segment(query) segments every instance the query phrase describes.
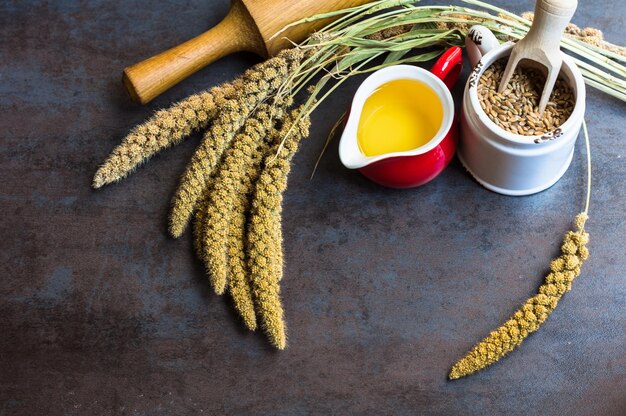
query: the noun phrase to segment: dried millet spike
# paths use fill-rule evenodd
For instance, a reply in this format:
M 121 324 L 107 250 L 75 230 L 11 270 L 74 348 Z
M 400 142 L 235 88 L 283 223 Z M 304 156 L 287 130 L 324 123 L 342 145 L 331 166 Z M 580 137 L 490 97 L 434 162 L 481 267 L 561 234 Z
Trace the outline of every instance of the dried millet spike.
M 389 28 L 378 31 L 366 36 L 367 39 L 376 40 L 380 41 L 394 37 L 404 34 L 408 32 L 413 28 L 414 24 L 406 24 L 404 25 L 394 26 Z
M 249 280 L 245 274 L 238 274 L 234 271 L 235 267 L 229 265 L 232 274 L 231 278 L 227 279 L 228 289 L 231 295 L 235 307 L 248 329 L 255 330 L 257 326 L 253 300 Z M 198 257 L 206 266 L 205 255 L 206 245 L 204 241 L 207 215 L 207 208 L 210 203 L 208 195 L 199 203 L 199 207 L 196 211 L 194 221 L 194 248 Z M 246 202 L 246 210 L 250 203 Z M 220 290 L 223 294 L 224 289 Z
M 463 32 L 468 32 L 471 25 L 457 21 L 451 22 L 447 22 L 437 21 L 435 23 L 435 27 L 440 30 L 451 30 L 456 29 Z M 481 22 L 485 20 L 484 19 L 463 14 L 447 14 L 444 16 L 440 16 L 446 18 L 464 20 L 472 20 L 477 22 Z
M 240 163 L 246 163 L 245 159 L 251 159 L 252 149 L 262 142 L 267 133 L 269 126 L 264 126 L 261 120 L 264 118 L 269 119 L 270 105 L 264 104 L 247 120 L 243 129 L 233 141 L 233 145 L 226 152 L 208 195 L 207 203 L 201 209 L 204 220 L 201 235 L 201 258 L 205 265 L 213 288 L 218 295 L 223 294 L 226 287 L 228 272 L 228 264 L 226 256 L 226 245 L 229 217 L 234 201 L 233 196 L 238 192 L 240 171 Z
M 589 239 L 588 233 L 584 232 L 584 225 L 588 216 L 584 213 L 580 213 L 575 219 L 576 231 L 570 231 L 566 234 L 561 250 L 561 255 L 553 261 L 550 266 L 551 272 L 546 276 L 544 284 L 539 287 L 538 294 L 527 300 L 519 310 L 499 328 L 492 332 L 472 349 L 469 353 L 454 365 L 449 375 L 450 379 L 456 379 L 469 375 L 494 363 L 519 346 L 528 335 L 538 329 L 556 307 L 563 294 L 570 290 L 572 282 L 579 274 L 582 263 L 588 258 L 589 252 L 586 246 Z
M 169 108 L 158 111 L 154 116 L 142 124 L 135 127 L 112 152 L 99 168 L 94 176 L 93 187 L 97 189 L 107 184 L 118 181 L 132 173 L 137 167 L 162 150 L 179 143 L 193 132 L 199 130 L 204 129 L 215 116 L 222 101 L 240 87 L 240 82 L 235 81 L 218 86 L 198 94 L 193 95 L 175 104 Z
M 210 197 L 214 187 L 209 187 L 205 189 L 201 198 L 197 204 L 198 208 L 195 212 L 194 217 L 193 242 L 195 253 L 200 260 L 204 260 L 205 246 L 204 241 L 207 212 L 210 202 Z M 214 182 L 219 182 L 217 177 Z
M 208 195 L 208 201 L 203 210 L 205 221 L 204 230 L 202 236 L 202 258 L 206 265 L 213 287 L 218 294 L 222 294 L 226 287 L 228 273 L 227 246 L 228 232 L 232 214 L 243 190 L 242 183 L 248 173 L 247 168 L 251 164 L 258 147 L 266 141 L 273 122 L 271 117 L 272 107 L 271 103 L 263 103 L 247 121 L 242 130 L 233 141 L 232 146 L 226 151 L 221 165 L 216 175 Z
M 263 142 L 270 127 L 269 122 L 270 104 L 262 104 L 246 122 L 242 130 L 233 141 L 232 146 L 226 151 L 222 162 L 207 196 L 207 202 L 200 210 L 204 220 L 203 229 L 201 233 L 201 258 L 205 264 L 213 288 L 217 294 L 223 294 L 226 288 L 228 272 L 227 251 L 226 246 L 230 216 L 236 196 L 239 191 L 240 178 L 244 174 L 241 170 L 241 164 L 246 164 L 251 157 L 254 149 Z
M 216 273 L 226 273 L 218 277 L 222 284 L 225 280 L 236 308 L 249 329 L 256 329 L 256 320 L 248 273 L 244 242 L 246 227 L 246 217 L 250 208 L 250 199 L 256 183 L 261 173 L 261 165 L 264 155 L 269 151 L 269 140 L 277 135 L 273 124 L 283 119 L 285 106 L 281 103 L 273 103 L 271 110 L 265 114 L 267 118 L 262 121 L 265 137 L 255 143 L 250 140 L 250 136 L 244 137 L 248 142 L 239 146 L 243 154 L 239 157 L 226 158 L 222 168 L 228 167 L 228 172 L 218 181 L 212 194 L 222 202 L 222 209 L 217 213 L 214 209 L 219 203 L 209 205 L 207 214 L 207 224 L 205 230 L 205 259 L 217 261 Z M 217 219 L 217 225 L 212 219 Z M 238 152 L 234 150 L 233 156 Z
M 193 233 L 193 244 L 196 255 L 202 261 L 204 248 L 203 237 L 206 216 L 205 214 L 206 210 L 205 208 L 209 202 L 209 194 L 210 190 L 206 189 L 203 195 L 198 203 L 198 208 L 195 212 L 194 216 Z
M 227 245 L 230 274 L 228 278 L 228 287 L 236 308 L 244 318 L 244 312 L 248 315 L 255 316 L 253 296 L 249 277 L 248 260 L 245 249 L 246 220 L 251 206 L 250 198 L 255 184 L 261 173 L 261 167 L 262 157 L 255 157 L 253 165 L 249 167 L 244 186 L 246 190 L 241 192 L 241 196 L 235 208 L 229 228 Z M 260 152 L 261 156 L 268 151 L 269 146 L 260 146 Z M 271 137 L 275 137 L 276 132 L 272 132 Z
M 245 72 L 242 78 L 243 85 L 231 99 L 225 100 L 215 121 L 207 132 L 182 176 L 177 190 L 173 198 L 170 214 L 169 229 L 171 235 L 176 238 L 182 235 L 196 207 L 198 201 L 220 162 L 223 153 L 229 146 L 235 134 L 240 130 L 248 116 L 256 107 L 276 90 L 285 80 L 290 72 L 294 71 L 300 63 L 304 53 L 297 48 L 283 51 L 273 58 L 260 64 Z
M 172 202 L 169 227 L 170 234 L 177 239 L 183 233 L 199 199 L 220 162 L 224 151 L 229 147 L 233 137 L 246 121 L 251 111 L 267 96 L 267 92 L 274 86 L 261 78 L 255 81 L 246 83 L 246 89 L 238 92 L 237 96 L 229 100 L 222 106 L 220 115 L 205 135 L 202 142 L 196 151 L 182 176 Z M 280 82 L 275 76 L 274 81 Z M 273 70 L 267 70 L 268 75 Z M 279 75 L 278 71 L 272 75 Z
M 283 192 L 286 188 L 291 159 L 297 150 L 300 140 L 308 135 L 310 120 L 308 116 L 302 116 L 296 125 L 293 124 L 300 114 L 302 107 L 293 112 L 285 122 L 276 138 L 276 142 L 265 157 L 265 166 L 256 186 L 248 227 L 247 246 L 250 276 L 257 312 L 270 342 L 278 349 L 284 349 L 286 345 L 286 338 L 279 284 L 282 273 L 281 205 Z M 279 143 L 285 138 L 282 148 Z

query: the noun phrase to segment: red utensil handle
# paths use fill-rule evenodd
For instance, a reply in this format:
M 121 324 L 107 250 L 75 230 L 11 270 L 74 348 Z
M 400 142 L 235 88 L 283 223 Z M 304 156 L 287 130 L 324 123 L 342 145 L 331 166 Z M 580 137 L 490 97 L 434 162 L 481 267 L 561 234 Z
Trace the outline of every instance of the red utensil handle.
M 437 61 L 434 65 L 431 70 L 432 73 L 443 81 L 446 86 L 450 89 L 454 86 L 458 79 L 462 69 L 463 64 L 462 53 L 462 48 L 455 46 L 446 51 Z

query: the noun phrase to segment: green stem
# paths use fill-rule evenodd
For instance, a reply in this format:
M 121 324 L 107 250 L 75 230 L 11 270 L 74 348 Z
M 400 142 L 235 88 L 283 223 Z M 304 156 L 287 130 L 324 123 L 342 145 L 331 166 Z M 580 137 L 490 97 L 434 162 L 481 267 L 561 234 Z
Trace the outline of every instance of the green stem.
M 586 150 L 587 156 L 587 180 L 586 199 L 584 211 L 585 214 L 588 214 L 590 204 L 591 188 L 591 161 L 590 144 L 586 122 L 583 117 L 582 125 L 585 141 Z
M 605 85 L 587 77 L 585 77 L 585 82 L 586 84 L 595 88 L 605 93 L 621 100 L 622 101 L 626 102 L 626 94 L 620 93 L 620 92 L 610 88 Z M 581 70 L 584 76 L 586 70 Z

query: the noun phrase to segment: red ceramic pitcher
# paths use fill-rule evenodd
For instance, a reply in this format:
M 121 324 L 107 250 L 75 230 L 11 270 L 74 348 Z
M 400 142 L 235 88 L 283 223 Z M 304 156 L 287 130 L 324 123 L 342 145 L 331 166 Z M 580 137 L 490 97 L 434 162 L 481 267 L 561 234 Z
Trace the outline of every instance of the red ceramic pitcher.
M 339 146 L 339 152 L 342 163 L 349 169 L 356 169 L 373 181 L 385 186 L 395 188 L 408 188 L 423 185 L 438 176 L 450 162 L 456 150 L 458 128 L 454 115 L 454 103 L 449 90 L 456 82 L 462 69 L 462 50 L 458 47 L 452 47 L 443 54 L 435 64 L 430 72 L 417 66 L 405 65 L 394 65 L 374 72 L 361 84 L 354 97 L 347 122 Z M 387 153 L 374 156 L 366 156 L 359 147 L 357 133 L 363 106 L 368 97 L 384 84 L 399 79 L 416 80 L 430 87 L 435 93 L 443 106 L 443 117 L 437 133 L 425 144 L 416 148 L 400 152 Z

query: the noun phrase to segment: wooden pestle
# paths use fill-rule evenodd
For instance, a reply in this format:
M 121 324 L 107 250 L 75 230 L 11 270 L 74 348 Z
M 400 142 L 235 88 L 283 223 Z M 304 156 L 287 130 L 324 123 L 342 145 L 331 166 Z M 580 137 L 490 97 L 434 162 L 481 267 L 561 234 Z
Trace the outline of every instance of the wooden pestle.
M 327 19 L 294 26 L 270 40 L 272 36 L 289 24 L 306 17 L 367 3 L 374 0 L 233 0 L 230 10 L 224 20 L 210 30 L 184 43 L 125 69 L 123 75 L 123 81 L 131 96 L 136 101 L 145 104 L 189 76 L 211 63 L 229 54 L 240 51 L 253 52 L 265 58 L 275 55 L 281 50 L 293 46 L 290 41 L 299 42 L 303 40 L 311 33 L 332 21 Z

